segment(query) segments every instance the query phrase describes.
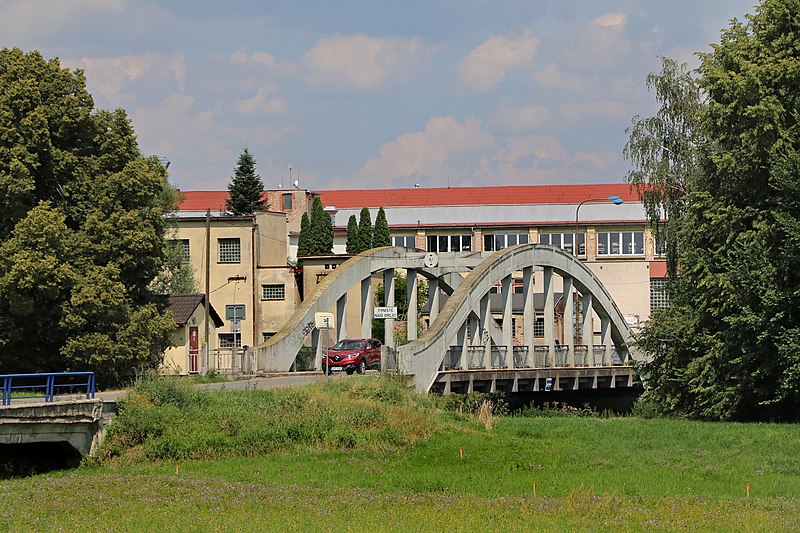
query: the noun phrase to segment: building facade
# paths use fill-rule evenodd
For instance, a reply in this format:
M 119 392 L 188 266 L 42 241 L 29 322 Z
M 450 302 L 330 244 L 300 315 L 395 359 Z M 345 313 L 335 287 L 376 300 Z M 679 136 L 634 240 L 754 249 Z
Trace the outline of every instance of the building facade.
M 593 184 L 585 185 L 467 187 L 425 189 L 335 190 L 312 191 L 300 189 L 264 191 L 270 211 L 247 217 L 230 217 L 224 209 L 227 191 L 183 192 L 184 200 L 180 207 L 177 239 L 187 244 L 187 256 L 203 291 L 208 270 L 210 300 L 226 324 L 217 330 L 219 348 L 258 345 L 279 330 L 301 301 L 326 274 L 345 259 L 347 219 L 367 207 L 374 221 L 381 206 L 386 212 L 394 245 L 443 254 L 466 252 L 493 252 L 519 243 L 540 243 L 553 245 L 576 254 L 604 284 L 632 328 L 649 318 L 653 310 L 666 304 L 662 289 L 667 275 L 663 251 L 649 229 L 642 204 L 627 184 Z M 339 256 L 308 261 L 308 273 L 296 268 L 297 241 L 302 213 L 309 213 L 314 197 L 318 195 L 334 222 L 334 254 Z M 537 273 L 533 283 L 542 286 L 541 273 Z

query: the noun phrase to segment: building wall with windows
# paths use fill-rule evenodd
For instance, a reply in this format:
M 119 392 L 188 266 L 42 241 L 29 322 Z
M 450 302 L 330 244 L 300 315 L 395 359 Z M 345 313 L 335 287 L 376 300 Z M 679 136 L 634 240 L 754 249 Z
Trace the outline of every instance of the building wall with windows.
M 307 294 L 325 273 L 346 259 L 346 224 L 351 214 L 359 218 L 361 207 L 370 209 L 373 222 L 381 206 L 386 212 L 394 245 L 439 253 L 472 252 L 490 253 L 520 243 L 547 243 L 577 254 L 606 286 L 631 325 L 648 319 L 656 306 L 664 305 L 662 286 L 666 277 L 663 255 L 659 254 L 647 225 L 644 207 L 626 183 L 542 186 L 512 186 L 310 191 L 299 189 L 265 191 L 271 210 L 277 210 L 285 223 L 271 225 L 271 243 L 284 239 L 284 251 L 275 254 L 274 271 L 260 267 L 235 289 L 229 285 L 211 294 L 214 307 L 225 309 L 223 303 L 246 292 L 253 297 L 252 307 L 266 309 L 250 326 L 252 331 L 246 344 L 260 342 L 276 331 L 301 300 L 297 284 L 287 265 L 296 262 L 296 245 L 301 215 L 309 211 L 314 197 L 318 195 L 333 215 L 335 234 L 333 253 L 342 256 L 336 260 L 305 261 L 302 286 Z M 227 191 L 188 193 L 180 212 L 197 215 L 206 208 L 224 204 Z M 218 261 L 212 253 L 212 291 L 231 276 L 235 265 Z M 190 237 L 192 265 L 202 266 L 195 253 L 197 237 Z M 242 242 L 242 254 L 252 253 L 256 246 Z M 614 194 L 625 202 L 617 206 L 606 199 Z M 285 301 L 278 300 L 281 282 L 284 286 Z M 538 272 L 533 282 L 541 287 L 542 275 Z M 220 226 L 219 237 L 224 237 L 224 227 Z
M 287 225 L 285 213 L 261 212 L 250 216 L 210 216 L 209 281 L 210 302 L 224 320 L 224 325 L 215 331 L 216 338 L 210 340 L 211 349 L 258 345 L 268 335 L 278 331 L 287 318 L 300 303 L 300 296 L 295 278 L 296 269 L 287 263 Z M 205 291 L 206 275 L 206 216 L 182 216 L 177 219 L 177 231 L 174 238 L 188 249 L 188 257 L 200 290 Z M 238 332 L 233 320 L 239 320 Z

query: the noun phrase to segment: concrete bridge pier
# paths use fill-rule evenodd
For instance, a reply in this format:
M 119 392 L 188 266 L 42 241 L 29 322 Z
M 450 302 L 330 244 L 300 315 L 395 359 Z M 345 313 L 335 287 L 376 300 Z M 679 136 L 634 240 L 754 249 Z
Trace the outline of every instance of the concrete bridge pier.
M 116 401 L 104 402 L 100 399 L 11 405 L 0 408 L 0 445 L 6 444 L 67 443 L 82 456 L 93 453 L 104 438 L 108 424 L 116 413 Z

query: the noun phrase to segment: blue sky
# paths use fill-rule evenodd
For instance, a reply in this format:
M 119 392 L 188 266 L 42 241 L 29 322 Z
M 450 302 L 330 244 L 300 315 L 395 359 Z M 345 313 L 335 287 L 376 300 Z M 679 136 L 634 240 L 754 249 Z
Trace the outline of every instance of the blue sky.
M 143 152 L 169 158 L 172 183 L 184 190 L 225 190 L 242 147 L 249 146 L 266 187 L 289 186 L 289 167 L 303 189 L 421 187 L 621 182 L 629 164 L 621 157 L 631 117 L 655 112 L 654 96 L 645 87 L 645 75 L 660 68 L 658 55 L 668 55 L 697 67 L 694 52 L 707 52 L 731 19 L 753 11 L 754 0 L 569 0 L 287 1 L 264 1 L 0 0 L 0 45 L 40 51 L 47 57 L 59 57 L 65 67 L 84 68 L 97 108 L 125 108 L 132 119 Z

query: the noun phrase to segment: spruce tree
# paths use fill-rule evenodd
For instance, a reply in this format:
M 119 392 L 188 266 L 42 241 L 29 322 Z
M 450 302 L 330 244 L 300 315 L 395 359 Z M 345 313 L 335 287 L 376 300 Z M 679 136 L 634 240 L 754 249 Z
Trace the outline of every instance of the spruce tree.
M 298 239 L 298 245 L 297 256 L 302 257 L 310 255 L 309 250 L 310 219 L 307 213 L 303 213 L 301 218 L 300 231 Z
M 227 209 L 235 215 L 251 214 L 258 210 L 266 210 L 266 203 L 263 197 L 263 182 L 260 176 L 255 173 L 256 161 L 246 146 L 239 157 L 235 172 L 228 186 L 230 197 L 226 203 Z
M 378 212 L 375 223 L 372 246 L 376 247 L 391 246 L 391 238 L 388 223 L 384 209 L 381 207 Z
M 357 254 L 362 251 L 359 246 L 358 224 L 355 215 L 351 215 L 348 220 L 347 233 L 347 239 L 346 250 L 348 254 Z
M 372 248 L 372 225 L 370 212 L 368 208 L 364 207 L 360 213 L 360 218 L 358 226 L 358 233 L 359 253 Z

